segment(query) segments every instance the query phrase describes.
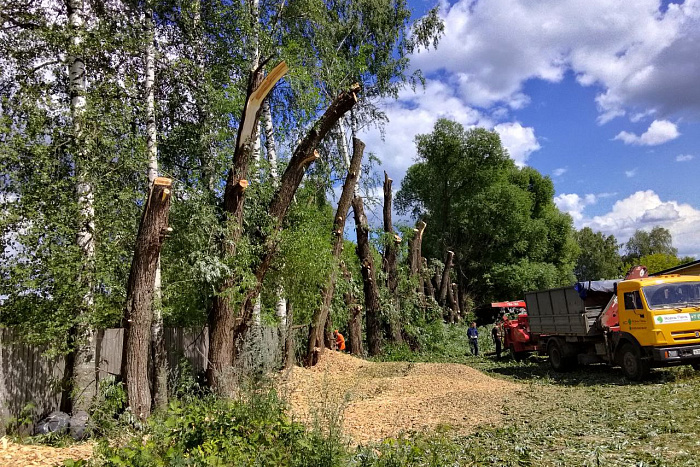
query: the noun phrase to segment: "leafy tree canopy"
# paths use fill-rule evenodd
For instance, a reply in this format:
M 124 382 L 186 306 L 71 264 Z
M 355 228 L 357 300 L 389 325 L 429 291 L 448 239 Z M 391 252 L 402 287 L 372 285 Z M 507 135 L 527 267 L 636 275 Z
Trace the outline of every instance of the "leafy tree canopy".
M 467 130 L 455 122 L 441 118 L 435 125 L 432 133 L 416 136 L 418 162 L 409 168 L 397 197 L 397 209 L 424 219 L 428 225 L 424 240 L 424 252 L 428 257 L 443 258 L 446 250 L 455 251 L 455 269 L 460 289 L 478 302 L 496 298 L 516 298 L 531 289 L 551 287 L 573 282 L 572 272 L 578 249 L 574 240 L 571 218 L 557 209 L 553 202 L 554 189 L 551 180 L 530 167 L 518 168 L 502 146 L 498 134 L 481 128 Z M 523 276 L 533 280 L 522 281 Z
M 574 273 L 579 281 L 597 280 L 604 279 L 613 279 L 619 277 L 622 271 L 622 259 L 619 252 L 619 246 L 616 238 L 612 235 L 607 236 L 600 232 L 595 232 L 589 227 L 585 227 L 574 234 L 580 250 L 580 255 L 575 266 Z

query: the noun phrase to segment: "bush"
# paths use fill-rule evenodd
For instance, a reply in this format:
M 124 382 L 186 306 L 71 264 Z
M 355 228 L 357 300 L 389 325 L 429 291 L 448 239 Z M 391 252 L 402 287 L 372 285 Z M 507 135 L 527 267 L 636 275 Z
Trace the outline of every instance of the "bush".
M 346 446 L 336 437 L 326 436 L 318 430 L 307 432 L 304 426 L 290 419 L 284 405 L 270 385 L 245 390 L 245 395 L 236 400 L 227 400 L 209 396 L 202 399 L 173 400 L 166 412 L 154 415 L 149 421 L 143 432 L 130 438 L 120 446 L 111 447 L 104 442 L 98 450 L 98 462 L 106 466 L 198 466 L 265 465 L 304 467 L 340 465 L 347 455 Z

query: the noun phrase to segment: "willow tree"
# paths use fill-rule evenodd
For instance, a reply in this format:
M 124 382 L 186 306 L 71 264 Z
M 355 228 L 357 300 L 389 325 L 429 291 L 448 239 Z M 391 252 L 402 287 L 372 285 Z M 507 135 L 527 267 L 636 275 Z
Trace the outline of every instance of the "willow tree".
M 467 130 L 455 122 L 440 118 L 431 133 L 418 135 L 416 139 L 418 162 L 409 168 L 397 196 L 397 206 L 403 211 L 424 219 L 429 226 L 424 235 L 424 250 L 429 258 L 443 259 L 449 250 L 454 252 L 453 265 L 460 297 L 471 297 L 478 303 L 492 298 L 505 299 L 520 296 L 524 291 L 570 283 L 577 249 L 573 236 L 572 219 L 560 212 L 553 203 L 554 191 L 552 181 L 532 168 L 518 168 L 503 147 L 497 133 L 479 128 Z M 445 297 L 450 281 L 443 277 L 440 298 Z

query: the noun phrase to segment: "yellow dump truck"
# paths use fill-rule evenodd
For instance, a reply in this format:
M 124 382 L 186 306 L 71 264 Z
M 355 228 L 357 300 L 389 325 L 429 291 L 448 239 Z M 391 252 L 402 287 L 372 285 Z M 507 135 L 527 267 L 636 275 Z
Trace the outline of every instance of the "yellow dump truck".
M 648 277 L 644 267 L 636 266 L 622 281 L 596 281 L 580 283 L 575 286 L 534 292 L 526 294 L 527 311 L 530 337 L 537 350 L 548 356 L 551 366 L 558 371 L 564 371 L 577 364 L 604 362 L 611 365 L 619 365 L 630 380 L 642 380 L 651 368 L 691 363 L 695 369 L 700 369 L 700 276 L 688 276 L 672 275 Z

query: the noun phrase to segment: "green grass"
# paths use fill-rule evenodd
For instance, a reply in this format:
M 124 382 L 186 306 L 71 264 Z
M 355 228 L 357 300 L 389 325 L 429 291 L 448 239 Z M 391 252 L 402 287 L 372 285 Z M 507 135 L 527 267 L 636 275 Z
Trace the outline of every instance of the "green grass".
M 609 465 L 632 466 L 675 466 L 700 465 L 700 373 L 688 366 L 653 370 L 649 379 L 642 383 L 628 382 L 619 369 L 601 365 L 583 366 L 569 373 L 557 373 L 551 370 L 546 358 L 533 356 L 521 363 L 506 359 L 496 362 L 491 344 L 484 336 L 488 336 L 487 329 L 480 329 L 482 357 L 467 356 L 466 337 L 460 338 L 464 329 L 457 327 L 444 331 L 449 342 L 448 353 L 423 352 L 407 356 L 412 361 L 464 363 L 496 378 L 509 380 L 523 385 L 523 394 L 503 407 L 504 423 L 500 428 L 484 427 L 471 436 L 459 438 L 449 436 L 449 432 L 432 434 L 442 445 L 449 444 L 449 458 L 440 460 L 445 464 L 460 465 L 605 466 Z M 410 462 L 406 465 L 441 465 Z M 395 359 L 390 352 L 388 359 Z
M 377 467 L 422 466 L 679 466 L 700 465 L 700 374 L 688 367 L 653 370 L 650 379 L 640 384 L 625 381 L 620 369 L 597 365 L 562 374 L 553 372 L 544 358 L 532 356 L 522 363 L 505 359 L 497 362 L 489 353 L 493 351 L 487 337 L 482 337 L 483 357 L 468 356 L 465 328 L 446 326 L 429 330 L 434 341 L 420 353 L 411 353 L 404 347 L 389 349 L 384 359 L 394 361 L 458 362 L 471 366 L 495 378 L 519 383 L 523 390 L 501 408 L 503 423 L 497 427 L 483 426 L 470 436 L 457 437 L 445 426 L 431 432 L 410 434 L 366 446 L 350 446 L 340 435 L 340 419 L 332 418 L 333 431 L 316 426 L 304 428 L 287 417 L 284 403 L 264 385 L 238 401 L 190 398 L 174 402 L 166 413 L 157 414 L 151 421 L 147 430 L 101 448 L 101 465 L 145 466 L 156 465 L 260 465 Z

